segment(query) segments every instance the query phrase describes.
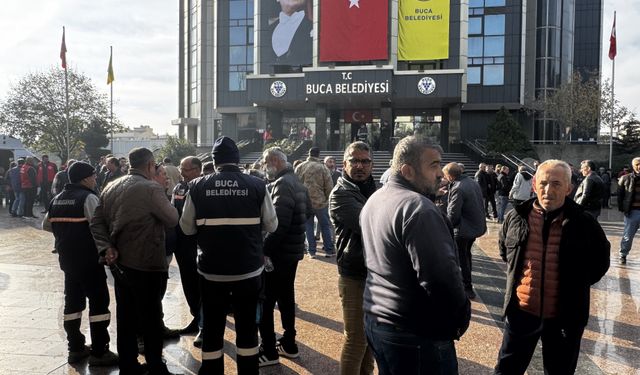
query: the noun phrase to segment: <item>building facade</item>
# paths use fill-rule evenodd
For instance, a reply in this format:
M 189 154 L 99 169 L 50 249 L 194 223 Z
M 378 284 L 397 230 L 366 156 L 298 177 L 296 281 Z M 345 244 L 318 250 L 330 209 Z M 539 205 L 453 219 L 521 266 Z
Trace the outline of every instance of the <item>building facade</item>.
M 313 0 L 180 0 L 179 109 L 173 124 L 179 127 L 179 135 L 200 146 L 209 146 L 220 134 L 239 139 L 258 138 L 267 130 L 275 137 L 308 137 L 322 149 L 341 149 L 353 139 L 365 139 L 378 149 L 389 149 L 395 139 L 414 134 L 439 142 L 445 150 L 454 149 L 465 139 L 486 138 L 488 126 L 501 106 L 510 110 L 533 140 L 554 140 L 557 134 L 553 121 L 542 116 L 533 117 L 524 110 L 529 99 L 548 94 L 571 77 L 573 71 L 598 72 L 601 64 L 602 0 Z

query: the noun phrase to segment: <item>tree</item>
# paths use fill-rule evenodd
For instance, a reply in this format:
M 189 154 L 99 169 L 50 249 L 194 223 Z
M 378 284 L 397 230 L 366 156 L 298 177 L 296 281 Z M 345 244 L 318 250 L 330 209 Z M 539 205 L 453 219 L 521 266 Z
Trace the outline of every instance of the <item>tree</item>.
M 168 136 L 167 142 L 158 152 L 158 159 L 161 160 L 165 158 L 165 157 L 169 157 L 172 161 L 176 163 L 186 156 L 195 155 L 197 151 L 195 146 L 190 143 L 186 140 L 178 137 Z
M 529 153 L 532 149 L 527 137 L 520 124 L 516 121 L 505 107 L 501 107 L 501 109 L 497 112 L 495 121 L 489 125 L 488 129 L 487 150 L 500 153 Z
M 620 139 L 621 143 L 620 147 L 622 152 L 626 154 L 635 154 L 640 148 L 640 121 L 638 120 L 632 115 L 629 120 L 622 124 L 618 136 Z
M 554 121 L 557 127 L 554 138 L 564 146 L 570 139 L 571 133 L 594 135 L 598 133 L 598 122 L 600 114 L 601 101 L 599 79 L 598 75 L 594 74 L 584 77 L 578 72 L 574 72 L 568 81 L 563 83 L 556 90 L 548 90 L 543 94 L 530 103 L 530 107 L 537 115 Z
M 108 130 L 108 125 L 104 119 L 93 119 L 90 123 L 87 129 L 86 129 L 78 136 L 84 145 L 84 150 L 90 160 L 95 162 L 101 157 L 111 152 L 102 148 L 109 145 L 109 139 L 107 138 Z
M 631 122 L 635 121 L 635 114 L 625 106 L 623 106 L 617 97 L 614 99 L 611 94 L 612 88 L 611 81 L 607 78 L 602 82 L 601 91 L 601 104 L 600 109 L 601 131 L 604 138 L 609 139 L 611 128 L 613 125 L 613 132 L 620 138 L 621 127 Z M 613 124 L 611 119 L 612 110 L 613 106 Z
M 11 87 L 5 101 L 0 104 L 0 129 L 18 138 L 29 147 L 54 152 L 64 161 L 68 160 L 67 149 L 65 105 L 65 86 L 64 71 L 57 68 L 51 68 L 48 72 L 29 73 L 16 84 Z M 69 69 L 68 74 L 69 108 L 69 148 L 71 153 L 78 152 L 82 146 L 80 135 L 87 130 L 94 119 L 100 120 L 101 128 L 108 132 L 112 130 L 108 120 L 109 108 L 106 95 L 98 92 L 96 88 L 87 76 Z M 114 132 L 121 128 L 118 122 L 114 119 Z

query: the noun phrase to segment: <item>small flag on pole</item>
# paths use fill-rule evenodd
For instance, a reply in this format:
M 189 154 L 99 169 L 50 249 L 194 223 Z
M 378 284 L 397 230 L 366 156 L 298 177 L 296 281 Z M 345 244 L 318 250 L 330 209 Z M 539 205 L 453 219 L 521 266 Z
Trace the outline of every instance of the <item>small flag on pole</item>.
M 610 37 L 610 44 L 609 51 L 608 55 L 611 60 L 614 60 L 617 54 L 616 32 L 616 16 L 614 11 L 614 20 L 612 29 Z
M 112 83 L 115 79 L 113 70 L 112 61 L 112 49 L 111 51 L 108 68 L 108 72 L 107 83 L 108 85 Z
M 66 49 L 65 36 L 65 28 L 63 25 L 63 33 L 61 47 L 60 52 L 60 56 L 62 68 L 67 69 L 66 57 L 67 47 Z

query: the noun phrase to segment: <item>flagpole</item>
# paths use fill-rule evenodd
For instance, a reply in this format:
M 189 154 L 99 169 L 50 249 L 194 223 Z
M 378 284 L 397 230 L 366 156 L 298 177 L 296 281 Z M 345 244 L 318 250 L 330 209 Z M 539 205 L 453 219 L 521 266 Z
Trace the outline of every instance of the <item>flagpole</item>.
M 66 64 L 66 45 L 65 48 L 65 59 L 64 64 L 65 86 L 65 104 L 66 126 L 66 135 L 67 157 L 67 161 L 70 157 L 70 143 L 69 120 L 69 103 L 68 80 L 68 72 Z M 63 43 L 64 45 L 65 28 L 63 25 Z
M 609 169 L 612 169 L 613 147 L 613 137 L 614 119 L 615 97 L 615 59 L 617 53 L 613 55 L 612 62 L 612 71 L 611 94 L 611 106 L 610 129 L 609 152 Z M 616 11 L 614 11 L 614 22 L 613 29 L 615 33 L 613 37 L 617 38 L 617 30 L 615 29 L 616 17 Z M 611 58 L 611 46 L 609 54 Z
M 110 117 L 111 137 L 111 150 L 112 154 L 114 152 L 113 133 L 113 80 L 110 84 Z M 110 48 L 110 63 L 111 61 L 112 55 L 113 53 L 113 49 L 111 45 Z

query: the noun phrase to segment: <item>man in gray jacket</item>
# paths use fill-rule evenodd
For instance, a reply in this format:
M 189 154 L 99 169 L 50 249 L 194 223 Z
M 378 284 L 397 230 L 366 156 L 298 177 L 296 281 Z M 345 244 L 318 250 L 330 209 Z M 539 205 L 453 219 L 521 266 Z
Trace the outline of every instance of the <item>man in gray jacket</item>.
M 479 185 L 464 174 L 457 163 L 449 163 L 443 169 L 445 178 L 451 182 L 447 208 L 447 216 L 454 228 L 454 235 L 458 253 L 459 260 L 462 272 L 462 277 L 467 297 L 471 299 L 475 298 L 471 280 L 472 262 L 471 248 L 476 238 L 482 236 L 486 231 L 486 222 L 484 216 L 485 212 L 483 203 L 483 194 Z
M 129 174 L 110 183 L 103 192 L 91 223 L 91 230 L 99 251 L 111 267 L 115 282 L 117 321 L 117 347 L 120 360 L 119 364 L 120 374 L 142 374 L 148 370 L 150 374 L 170 374 L 162 358 L 163 337 L 162 292 L 166 287 L 168 275 L 168 267 L 165 251 L 165 228 L 175 227 L 178 223 L 178 213 L 167 198 L 163 187 L 151 179 L 155 174 L 155 163 L 153 153 L 145 148 L 135 148 L 129 153 L 130 169 Z M 138 361 L 137 331 L 141 331 L 144 338 L 146 370 Z
M 406 137 L 398 143 L 394 151 L 391 177 L 388 183 L 371 196 L 361 211 L 360 220 L 367 277 L 364 292 L 365 332 L 381 374 L 456 374 L 458 367 L 453 340 L 459 338 L 467 329 L 470 317 L 470 303 L 465 294 L 451 230 L 441 212 L 428 197 L 436 193 L 442 178 L 441 161 L 441 148 L 413 137 Z

